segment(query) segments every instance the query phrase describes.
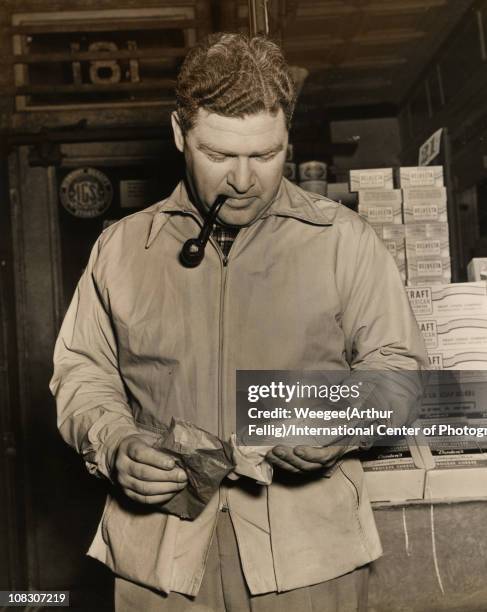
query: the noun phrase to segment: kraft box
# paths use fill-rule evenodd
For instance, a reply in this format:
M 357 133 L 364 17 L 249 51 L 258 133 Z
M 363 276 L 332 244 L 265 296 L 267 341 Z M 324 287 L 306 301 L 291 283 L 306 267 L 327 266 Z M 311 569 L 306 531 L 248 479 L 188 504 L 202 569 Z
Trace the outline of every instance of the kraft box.
M 400 167 L 397 173 L 398 183 L 401 188 L 434 187 L 439 187 L 444 186 L 444 179 L 443 166 L 422 166 L 418 167 Z
M 475 352 L 487 352 L 487 320 L 484 318 L 429 318 L 419 317 L 417 321 L 425 342 L 427 350 L 431 350 L 457 352 L 461 351 L 474 353 Z
M 425 389 L 419 412 L 420 419 L 436 420 L 455 419 L 459 420 L 470 419 L 487 419 L 487 371 L 464 372 L 458 371 L 431 373 Z M 485 440 L 487 446 L 487 436 Z
M 363 190 L 369 190 L 386 189 L 390 190 L 394 189 L 393 174 L 393 168 L 381 168 L 379 169 L 368 169 L 350 170 L 350 191 L 355 192 Z
M 456 350 L 446 350 L 442 351 L 435 349 L 428 349 L 428 355 L 429 367 L 433 370 L 459 370 L 463 371 L 480 370 L 487 370 L 487 350 L 471 350 L 467 347 L 463 347 Z
M 435 467 L 426 473 L 425 484 L 425 499 L 437 500 L 446 499 L 475 499 L 487 497 L 487 448 L 460 439 L 454 443 L 446 443 L 431 439 L 430 448 Z M 472 425 L 476 421 L 470 421 Z
M 481 281 L 417 287 L 410 287 L 406 289 L 413 312 L 418 317 L 428 316 L 437 317 L 466 317 L 470 316 L 487 318 L 487 282 Z
M 389 447 L 375 447 L 363 453 L 362 464 L 365 476 L 365 482 L 370 500 L 374 502 L 383 502 L 387 503 L 423 499 L 425 483 L 426 471 L 434 466 L 425 441 L 422 437 L 407 437 L 407 439 Z
M 436 222 L 447 222 L 447 202 L 446 189 L 443 187 L 422 187 L 424 188 L 403 189 L 403 207 L 404 223 L 408 224 L 413 223 Z

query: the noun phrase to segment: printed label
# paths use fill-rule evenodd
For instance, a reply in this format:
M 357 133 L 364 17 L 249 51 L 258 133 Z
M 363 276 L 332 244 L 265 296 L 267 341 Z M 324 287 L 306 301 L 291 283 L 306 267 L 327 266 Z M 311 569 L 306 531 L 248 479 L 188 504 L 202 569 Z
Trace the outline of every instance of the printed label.
M 421 257 L 441 254 L 441 244 L 440 240 L 423 240 L 416 242 L 415 247 L 416 256 Z

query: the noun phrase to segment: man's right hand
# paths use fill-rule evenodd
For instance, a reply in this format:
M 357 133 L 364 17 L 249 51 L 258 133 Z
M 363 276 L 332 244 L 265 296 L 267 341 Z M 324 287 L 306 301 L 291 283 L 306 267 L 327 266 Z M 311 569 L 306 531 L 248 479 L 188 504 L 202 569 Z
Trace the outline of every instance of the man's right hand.
M 127 496 L 132 499 L 145 504 L 164 504 L 187 485 L 187 476 L 184 470 L 176 466 L 174 459 L 163 452 L 153 448 L 139 435 L 130 435 L 121 441 L 115 453 L 113 464 L 113 477 L 119 484 Z

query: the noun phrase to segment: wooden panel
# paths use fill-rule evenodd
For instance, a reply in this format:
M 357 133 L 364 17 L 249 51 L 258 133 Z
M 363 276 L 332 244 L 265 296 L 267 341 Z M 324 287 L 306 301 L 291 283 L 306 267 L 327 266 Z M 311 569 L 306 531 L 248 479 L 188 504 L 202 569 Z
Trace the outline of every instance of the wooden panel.
M 446 101 L 452 100 L 469 79 L 472 73 L 479 69 L 483 63 L 478 22 L 473 13 L 465 22 L 461 28 L 449 42 L 440 62 L 441 69 L 443 77 L 443 82 Z

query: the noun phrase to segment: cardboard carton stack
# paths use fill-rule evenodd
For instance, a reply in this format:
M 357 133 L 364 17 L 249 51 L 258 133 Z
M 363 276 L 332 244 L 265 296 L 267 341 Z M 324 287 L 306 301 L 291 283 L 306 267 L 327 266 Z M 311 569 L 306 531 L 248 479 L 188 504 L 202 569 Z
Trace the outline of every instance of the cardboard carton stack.
M 434 465 L 433 460 L 427 446 L 422 437 L 408 437 L 398 441 L 392 446 L 384 447 L 376 446 L 361 454 L 361 458 L 369 499 L 373 502 L 396 502 L 423 499 L 426 474 L 427 469 L 431 469 Z
M 451 282 L 451 270 L 447 213 L 447 194 L 444 182 L 442 166 L 426 167 L 400 167 L 394 172 L 392 168 L 388 168 L 350 171 L 350 191 L 358 192 L 358 213 L 370 223 L 391 252 L 401 273 L 404 282 L 413 285 L 445 284 Z
M 458 431 L 464 426 L 476 426 L 487 427 L 487 283 L 483 281 L 469 283 L 408 287 L 407 292 L 426 344 L 431 369 L 438 370 L 432 373 L 420 408 L 420 421 L 426 426 L 446 424 Z M 425 497 L 433 499 L 464 498 L 487 495 L 487 440 L 464 435 L 428 437 L 428 442 L 435 468 L 426 472 Z
M 446 285 L 412 286 L 406 288 L 410 303 L 424 337 L 431 369 L 445 370 L 487 370 L 487 282 L 481 281 L 469 283 L 458 283 Z
M 397 179 L 403 195 L 403 213 L 405 226 L 407 269 L 408 284 L 415 285 L 448 284 L 451 280 L 451 269 L 449 243 L 449 235 L 447 213 L 447 194 L 444 185 L 443 166 L 432 166 L 430 167 L 402 167 L 398 169 Z
M 382 169 L 358 170 L 350 170 L 350 192 L 358 192 L 358 213 L 370 223 L 393 257 L 400 272 L 403 282 L 406 282 L 405 232 L 402 215 L 402 193 L 400 189 L 394 189 L 393 168 L 384 168 Z

